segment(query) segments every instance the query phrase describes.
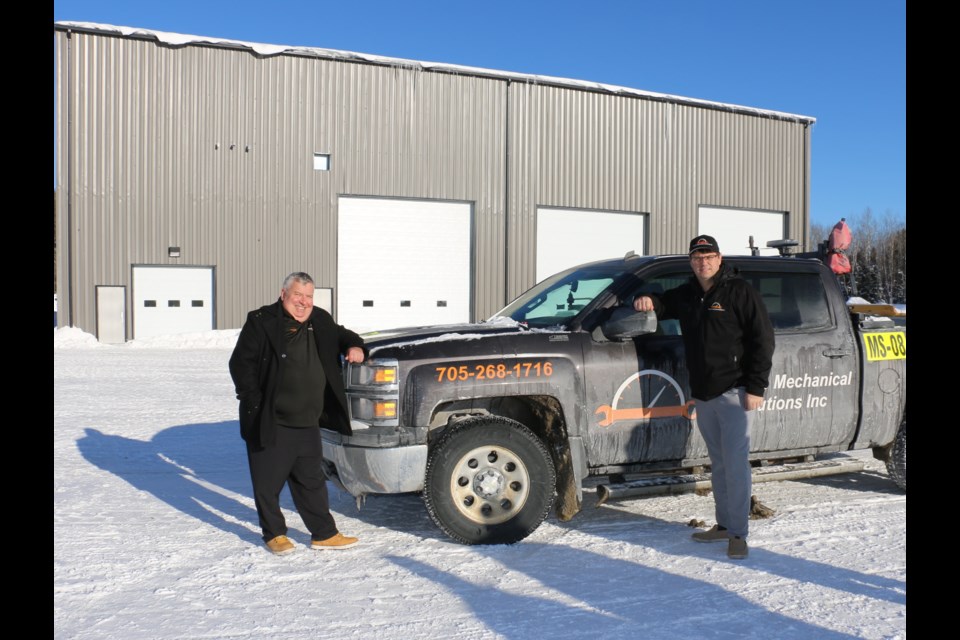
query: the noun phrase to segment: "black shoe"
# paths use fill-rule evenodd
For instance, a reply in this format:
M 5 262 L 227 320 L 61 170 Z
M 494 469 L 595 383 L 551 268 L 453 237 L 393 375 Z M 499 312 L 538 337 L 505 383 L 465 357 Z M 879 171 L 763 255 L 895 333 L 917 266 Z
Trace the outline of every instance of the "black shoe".
M 717 542 L 729 540 L 729 533 L 727 529 L 723 528 L 718 525 L 714 525 L 710 530 L 694 532 L 691 537 L 694 541 L 701 542 Z
M 748 547 L 746 538 L 734 536 L 729 538 L 728 549 L 727 554 L 730 559 L 745 559 L 748 555 Z

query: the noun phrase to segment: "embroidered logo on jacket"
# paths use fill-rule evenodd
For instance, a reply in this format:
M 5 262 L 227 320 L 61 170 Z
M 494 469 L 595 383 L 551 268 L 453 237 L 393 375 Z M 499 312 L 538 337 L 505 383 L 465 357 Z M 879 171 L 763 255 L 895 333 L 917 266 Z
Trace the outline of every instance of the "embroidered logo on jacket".
M 713 311 L 724 311 L 724 309 L 720 303 L 718 302 L 713 302 L 708 309 L 708 310 Z

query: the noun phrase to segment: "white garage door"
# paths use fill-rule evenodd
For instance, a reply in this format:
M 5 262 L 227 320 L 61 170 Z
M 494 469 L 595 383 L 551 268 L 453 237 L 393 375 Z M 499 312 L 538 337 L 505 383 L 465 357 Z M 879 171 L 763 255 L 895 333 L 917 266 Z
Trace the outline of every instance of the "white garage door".
M 702 206 L 699 209 L 699 233 L 711 235 L 717 240 L 723 255 L 750 255 L 749 238 L 752 234 L 754 241 L 754 246 L 761 247 L 760 255 L 777 255 L 779 251 L 765 247 L 768 240 L 784 240 L 786 229 L 786 213 L 780 212 L 732 209 Z
M 537 211 L 537 248 L 536 277 L 538 282 L 562 270 L 586 262 L 621 257 L 631 250 L 643 256 L 645 245 L 645 215 L 636 213 L 539 207 Z
M 139 266 L 133 266 L 133 308 L 134 340 L 161 335 L 213 330 L 213 267 Z
M 467 203 L 348 197 L 340 197 L 338 205 L 338 256 L 337 319 L 340 324 L 359 332 L 400 327 L 467 322 L 471 320 L 471 205 Z

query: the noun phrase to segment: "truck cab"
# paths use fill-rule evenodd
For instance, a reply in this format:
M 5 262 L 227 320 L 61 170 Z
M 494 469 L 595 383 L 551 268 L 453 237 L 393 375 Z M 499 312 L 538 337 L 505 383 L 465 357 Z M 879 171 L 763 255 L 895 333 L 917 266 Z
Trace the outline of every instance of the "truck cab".
M 468 544 L 517 542 L 531 533 L 553 508 L 564 521 L 579 512 L 586 478 L 603 475 L 620 478 L 655 472 L 669 473 L 709 466 L 705 444 L 698 432 L 678 322 L 632 311 L 635 296 L 662 293 L 691 278 L 688 256 L 628 256 L 579 266 L 545 279 L 486 321 L 476 324 L 410 328 L 363 335 L 371 354 L 366 363 L 345 368 L 353 436 L 323 431 L 327 473 L 352 495 L 420 492 L 435 523 L 452 538 Z M 770 383 L 751 432 L 751 458 L 758 463 L 871 447 L 877 456 L 887 456 L 905 419 L 905 327 L 850 311 L 833 273 L 819 260 L 793 257 L 727 257 L 723 259 L 761 294 L 775 330 L 776 346 Z

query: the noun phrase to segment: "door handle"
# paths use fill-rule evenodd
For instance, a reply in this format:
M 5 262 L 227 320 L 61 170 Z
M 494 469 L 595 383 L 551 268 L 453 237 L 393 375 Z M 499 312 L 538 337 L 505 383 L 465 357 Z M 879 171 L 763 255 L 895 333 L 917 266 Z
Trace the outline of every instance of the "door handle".
M 839 358 L 852 355 L 852 350 L 847 348 L 830 348 L 823 351 L 823 356 L 830 358 Z

